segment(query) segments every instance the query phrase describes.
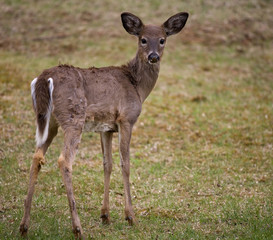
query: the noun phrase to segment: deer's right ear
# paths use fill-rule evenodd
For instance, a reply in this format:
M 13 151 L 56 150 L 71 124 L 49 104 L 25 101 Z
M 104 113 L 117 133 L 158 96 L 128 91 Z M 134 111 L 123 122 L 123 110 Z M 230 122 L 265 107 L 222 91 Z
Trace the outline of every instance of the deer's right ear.
M 143 28 L 143 24 L 141 20 L 136 16 L 130 13 L 126 12 L 125 12 L 121 14 L 121 18 L 123 26 L 128 33 L 137 36 L 139 36 L 142 29 Z

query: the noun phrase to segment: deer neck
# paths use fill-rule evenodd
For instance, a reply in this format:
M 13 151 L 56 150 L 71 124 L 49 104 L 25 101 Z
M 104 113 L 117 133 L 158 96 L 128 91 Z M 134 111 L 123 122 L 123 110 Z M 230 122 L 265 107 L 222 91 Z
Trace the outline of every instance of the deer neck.
M 156 83 L 158 76 L 160 67 L 160 63 L 154 64 L 150 64 L 146 62 L 137 54 L 135 58 L 128 63 L 128 69 L 130 72 L 135 82 L 137 91 L 140 97 L 141 102 L 143 103 L 150 93 L 154 87 Z

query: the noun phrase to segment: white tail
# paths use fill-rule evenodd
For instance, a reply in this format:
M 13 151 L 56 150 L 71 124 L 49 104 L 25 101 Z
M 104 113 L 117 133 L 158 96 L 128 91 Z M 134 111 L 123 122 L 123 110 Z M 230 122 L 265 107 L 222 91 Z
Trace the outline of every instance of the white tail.
M 49 91 L 49 93 L 50 97 L 47 112 L 45 117 L 46 119 L 46 125 L 44 131 L 40 132 L 38 124 L 37 123 L 36 134 L 35 140 L 36 138 L 36 143 L 37 147 L 40 147 L 45 143 L 46 139 L 47 141 L 50 118 L 52 110 L 52 96 L 54 88 L 53 81 L 52 77 L 48 79 L 49 87 L 48 85 Z M 37 78 L 36 78 L 32 81 L 31 86 L 31 92 L 33 103 L 34 109 L 36 112 L 36 105 L 37 107 L 36 100 L 36 96 L 35 87 L 37 80 Z M 37 120 L 38 122 L 38 119 Z

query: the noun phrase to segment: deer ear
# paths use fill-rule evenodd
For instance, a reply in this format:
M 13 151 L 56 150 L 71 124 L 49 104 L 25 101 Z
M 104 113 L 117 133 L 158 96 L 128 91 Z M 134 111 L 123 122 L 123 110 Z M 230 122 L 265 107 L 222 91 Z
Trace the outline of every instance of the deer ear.
M 130 13 L 126 12 L 125 12 L 121 14 L 121 18 L 123 25 L 123 26 L 128 33 L 136 36 L 140 36 L 139 35 L 143 27 L 143 23 L 142 22 L 138 17 Z
M 171 17 L 162 25 L 165 32 L 167 36 L 170 36 L 179 32 L 180 32 L 185 25 L 188 18 L 189 14 L 185 12 L 181 12 Z

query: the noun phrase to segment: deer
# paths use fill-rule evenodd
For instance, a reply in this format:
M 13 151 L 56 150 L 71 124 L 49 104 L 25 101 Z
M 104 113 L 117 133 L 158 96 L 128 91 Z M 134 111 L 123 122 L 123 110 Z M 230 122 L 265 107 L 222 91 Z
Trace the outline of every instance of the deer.
M 64 134 L 64 144 L 58 159 L 58 164 L 67 195 L 72 221 L 72 229 L 76 239 L 80 239 L 84 237 L 76 206 L 72 183 L 72 166 L 83 132 L 88 131 L 100 133 L 101 145 L 103 157 L 104 181 L 104 193 L 100 216 L 103 224 L 110 224 L 109 193 L 110 176 L 112 169 L 112 139 L 113 133 L 118 132 L 120 163 L 124 187 L 125 207 L 125 218 L 130 226 L 138 223 L 133 210 L 130 189 L 130 145 L 132 130 L 142 110 L 142 105 L 154 87 L 157 81 L 162 57 L 167 38 L 172 35 L 179 33 L 185 25 L 189 14 L 185 12 L 180 12 L 172 16 L 160 26 L 154 25 L 144 25 L 140 18 L 130 12 L 123 12 L 121 16 L 122 25 L 128 33 L 138 38 L 138 49 L 135 57 L 125 65 L 119 66 L 80 68 L 68 65 L 59 65 L 45 70 L 31 82 L 31 92 L 33 107 L 36 117 L 36 149 L 31 163 L 27 195 L 24 204 L 24 214 L 20 226 L 20 232 L 22 236 L 26 236 L 29 228 L 31 204 L 39 172 L 45 161 L 45 154 L 52 141 L 57 134 L 60 126 Z

